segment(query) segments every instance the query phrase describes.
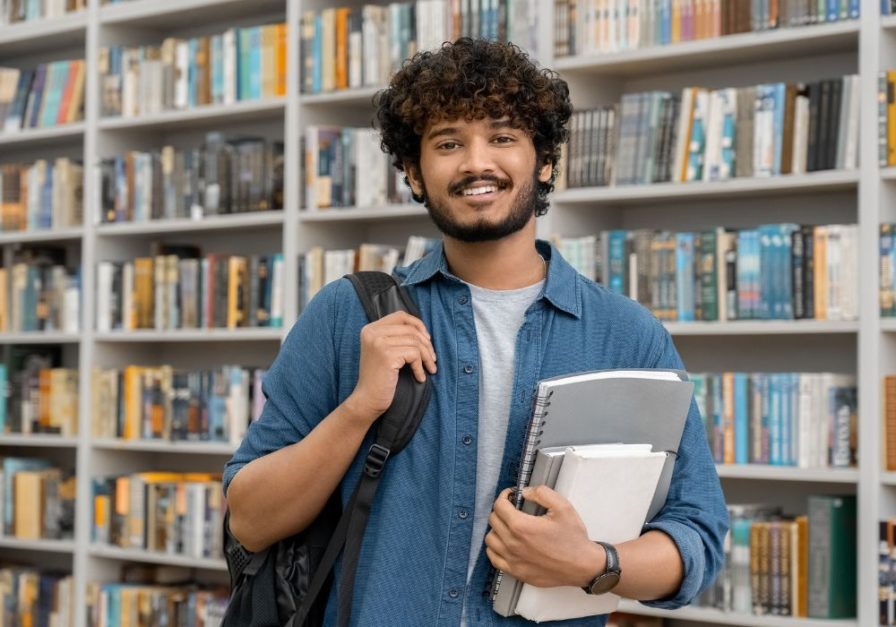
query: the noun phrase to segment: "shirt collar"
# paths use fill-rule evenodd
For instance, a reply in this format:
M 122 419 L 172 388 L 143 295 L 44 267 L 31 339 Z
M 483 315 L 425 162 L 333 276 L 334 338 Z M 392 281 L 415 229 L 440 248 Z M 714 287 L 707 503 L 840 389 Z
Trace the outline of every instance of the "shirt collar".
M 543 296 L 555 307 L 577 318 L 581 315 L 580 293 L 576 270 L 564 259 L 553 245 L 543 240 L 536 240 L 536 249 L 549 262 L 547 279 Z M 396 272 L 406 285 L 417 285 L 428 281 L 439 274 L 452 280 L 458 280 L 448 269 L 441 239 L 430 252 L 411 266 Z

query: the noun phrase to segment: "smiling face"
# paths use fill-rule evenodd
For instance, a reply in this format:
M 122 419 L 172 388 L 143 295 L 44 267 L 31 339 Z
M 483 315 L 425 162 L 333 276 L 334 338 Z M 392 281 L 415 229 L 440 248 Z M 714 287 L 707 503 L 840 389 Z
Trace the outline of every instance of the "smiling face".
M 414 194 L 421 196 L 435 224 L 445 235 L 465 242 L 494 241 L 515 233 L 527 225 L 534 215 L 537 182 L 547 182 L 551 176 L 551 163 L 536 164 L 536 152 L 531 137 L 525 130 L 512 127 L 509 120 L 485 118 L 480 120 L 445 120 L 429 126 L 421 137 L 419 169 L 409 166 L 405 168 Z

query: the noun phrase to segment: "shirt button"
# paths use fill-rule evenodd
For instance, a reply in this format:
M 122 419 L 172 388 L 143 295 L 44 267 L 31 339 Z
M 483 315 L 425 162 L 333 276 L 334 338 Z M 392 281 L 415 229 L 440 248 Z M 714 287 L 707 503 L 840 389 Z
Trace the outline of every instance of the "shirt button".
M 458 302 L 460 305 L 464 305 L 467 304 L 468 300 L 469 299 L 465 296 L 460 296 L 462 297 L 458 298 Z
M 464 509 L 461 509 L 458 514 L 460 519 L 467 519 L 468 515 L 468 511 Z
M 465 365 L 463 369 L 466 374 L 470 374 L 472 373 L 474 369 L 472 365 L 468 364 L 466 365 Z
M 464 445 L 468 445 L 468 446 L 472 443 L 473 439 L 473 437 L 472 436 L 468 434 L 463 436 L 462 441 Z
M 450 598 L 454 599 L 458 598 L 460 592 L 456 589 L 452 588 L 453 589 L 449 590 L 448 594 Z

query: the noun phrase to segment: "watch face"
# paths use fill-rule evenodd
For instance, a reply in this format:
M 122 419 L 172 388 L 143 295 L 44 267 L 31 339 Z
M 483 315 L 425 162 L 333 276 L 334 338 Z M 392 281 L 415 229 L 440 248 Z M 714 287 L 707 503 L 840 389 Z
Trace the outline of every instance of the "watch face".
M 591 586 L 591 594 L 602 594 L 610 591 L 618 584 L 620 577 L 619 573 L 613 572 L 605 573 L 596 579 Z

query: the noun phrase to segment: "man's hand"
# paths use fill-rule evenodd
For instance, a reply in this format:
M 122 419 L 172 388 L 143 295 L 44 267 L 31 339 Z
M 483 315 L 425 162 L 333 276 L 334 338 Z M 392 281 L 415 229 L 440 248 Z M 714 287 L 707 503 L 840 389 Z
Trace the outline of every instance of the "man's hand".
M 356 416 L 370 423 L 374 421 L 388 409 L 393 400 L 400 370 L 406 364 L 410 364 L 416 379 L 421 382 L 425 380 L 426 372 L 436 374 L 436 357 L 429 333 L 421 320 L 405 312 L 395 312 L 362 327 L 360 335 L 360 359 L 358 383 L 346 402 Z
M 493 566 L 510 574 L 520 581 L 540 587 L 567 586 L 586 586 L 605 566 L 605 556 L 602 548 L 589 540 L 584 523 L 567 499 L 545 485 L 523 490 L 523 496 L 547 509 L 543 516 L 533 516 L 517 510 L 509 499 L 510 489 L 502 491 L 496 501 L 489 521 L 491 528 L 485 539 L 487 555 Z

